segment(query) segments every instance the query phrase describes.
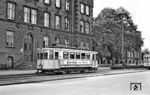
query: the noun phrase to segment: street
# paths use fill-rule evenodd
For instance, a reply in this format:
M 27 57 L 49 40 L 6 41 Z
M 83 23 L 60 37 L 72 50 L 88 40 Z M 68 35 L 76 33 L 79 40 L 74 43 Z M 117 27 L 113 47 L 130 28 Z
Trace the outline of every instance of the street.
M 80 78 L 76 79 L 61 80 L 44 82 L 35 83 L 27 84 L 13 85 L 5 86 L 1 86 L 0 89 L 0 95 L 149 95 L 150 93 L 150 89 L 149 91 L 150 85 L 150 71 L 146 71 L 146 72 L 133 73 L 123 74 L 110 75 L 93 77 Z M 141 90 L 135 90 L 135 91 L 130 89 L 130 83 L 134 83 L 136 82 L 141 82 Z

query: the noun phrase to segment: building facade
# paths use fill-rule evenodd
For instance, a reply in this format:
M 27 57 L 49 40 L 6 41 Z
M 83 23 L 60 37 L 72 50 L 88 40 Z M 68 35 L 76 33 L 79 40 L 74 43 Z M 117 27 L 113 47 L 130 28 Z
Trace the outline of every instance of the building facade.
M 7 69 L 11 68 L 18 69 L 35 69 L 36 67 L 36 63 L 37 59 L 36 50 L 38 48 L 43 48 L 55 46 L 59 46 L 74 47 L 82 49 L 86 49 L 91 50 L 92 48 L 92 28 L 93 6 L 93 0 L 0 0 L 0 69 Z

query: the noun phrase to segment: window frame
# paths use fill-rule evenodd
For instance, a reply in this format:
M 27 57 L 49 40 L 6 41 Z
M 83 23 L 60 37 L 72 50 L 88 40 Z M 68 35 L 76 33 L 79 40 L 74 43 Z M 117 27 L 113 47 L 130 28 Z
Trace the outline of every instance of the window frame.
M 68 53 L 70 54 L 70 59 L 75 59 L 75 53 L 73 52 Z M 73 55 L 72 56 L 72 54 L 73 54 Z
M 90 48 L 90 42 L 88 40 L 85 44 L 86 49 L 87 48 Z M 87 45 L 88 45 L 88 46 L 87 47 Z
M 48 57 L 48 52 L 43 52 L 43 59 L 47 60 L 49 56 Z
M 6 33 L 6 46 L 9 47 L 14 47 L 15 41 L 15 32 L 10 30 L 7 30 Z M 9 32 L 13 33 L 13 36 L 11 35 L 12 36 L 8 35 L 8 31 Z M 9 41 L 9 40 L 11 36 L 12 41 Z M 12 45 L 9 45 L 10 42 Z
M 28 7 L 26 6 L 23 7 L 23 22 L 26 23 L 30 24 L 31 23 L 31 8 Z M 26 13 L 29 13 L 27 14 L 27 18 L 26 19 L 27 21 L 25 21 L 25 15 Z M 29 9 L 29 12 L 25 12 L 25 7 L 26 9 Z M 29 16 L 29 17 L 28 17 Z M 28 18 L 29 18 L 29 19 Z M 28 20 L 29 20 L 29 21 Z
M 85 23 L 84 20 L 80 20 L 80 33 L 85 33 Z M 82 24 L 81 24 L 83 22 L 83 26 L 82 26 Z M 83 27 L 81 28 L 81 26 Z M 83 28 L 83 29 L 82 28 Z
M 86 59 L 90 60 L 91 59 L 90 56 L 91 58 L 90 53 L 86 53 Z
M 30 8 L 30 23 L 36 25 L 38 20 L 38 10 L 33 8 Z M 36 17 L 35 21 L 37 22 L 35 23 L 33 23 L 32 20 L 33 20 L 32 17 L 33 16 L 32 12 L 33 10 L 36 11 L 36 16 L 34 17 Z
M 49 50 L 49 56 L 48 54 L 49 59 L 54 59 L 54 51 L 53 50 Z
M 80 3 L 80 12 L 81 14 L 85 14 L 85 4 L 84 3 Z M 83 5 L 84 6 L 82 6 L 82 5 Z M 82 8 L 83 7 L 83 10 Z
M 70 11 L 70 0 L 65 0 L 65 9 L 66 11 Z M 68 4 L 69 4 L 69 5 L 68 6 Z M 68 7 L 69 7 L 69 8 L 68 9 Z
M 67 16 L 65 19 L 65 31 L 70 31 L 70 20 Z M 67 26 L 68 24 L 68 28 Z
M 6 16 L 8 20 L 10 20 L 14 21 L 16 18 L 16 8 L 17 6 L 15 2 L 8 1 L 6 4 Z M 13 19 L 7 17 L 10 17 L 8 15 L 8 10 L 9 10 L 8 6 L 9 8 L 8 4 L 11 4 L 15 6 L 14 10 L 14 14 L 12 15 L 14 15 Z
M 50 5 L 51 4 L 51 0 L 47 0 L 49 1 L 49 3 L 46 2 L 46 0 L 42 1 L 45 3 L 43 4 Z
M 76 59 L 81 59 L 81 53 L 78 52 L 76 52 Z M 77 54 L 79 54 L 77 55 Z M 77 57 L 78 56 L 78 57 Z
M 59 45 L 60 43 L 60 38 L 59 37 L 55 37 L 55 41 L 56 45 Z
M 59 59 L 59 53 L 60 52 L 56 51 L 54 53 L 54 59 L 57 60 Z M 56 53 L 58 53 L 57 59 L 56 57 Z
M 90 22 L 86 21 L 85 24 L 85 32 L 86 34 L 90 34 Z M 87 30 L 87 28 L 88 28 L 88 29 Z
M 35 8 L 29 7 L 28 6 L 23 6 L 23 22 L 28 24 L 37 25 L 38 24 L 38 9 Z M 32 15 L 32 12 L 34 10 L 36 11 L 36 24 L 32 23 L 32 17 L 33 15 Z M 25 21 L 25 8 L 28 9 L 29 12 L 28 12 L 27 18 L 26 18 L 27 20 L 30 20 L 27 22 Z M 28 16 L 29 16 L 29 17 Z M 29 18 L 29 19 L 28 19 Z
M 61 29 L 61 16 L 59 15 L 55 15 L 55 29 L 56 29 L 60 30 L 58 29 Z M 59 23 L 59 28 L 57 28 L 57 24 L 56 26 L 57 22 L 57 20 L 56 22 L 58 16 L 59 20 L 58 23 L 59 21 L 58 25 Z
M 69 46 L 70 42 L 68 39 L 65 39 L 65 46 Z
M 43 48 L 48 48 L 49 47 L 49 37 L 47 36 L 43 36 L 43 44 Z M 48 38 L 47 40 L 48 42 L 46 44 L 46 40 L 44 40 L 44 38 Z M 44 44 L 44 42 L 45 42 L 45 43 Z M 47 45 L 47 46 L 46 47 L 46 45 Z
M 88 16 L 90 16 L 90 6 L 89 5 L 85 5 L 85 14 Z M 87 11 L 87 7 L 88 9 L 88 14 Z
M 69 58 L 69 52 L 63 52 L 63 59 L 70 59 Z M 67 55 L 67 58 L 66 57 L 65 55 Z
M 61 0 L 59 0 L 59 6 L 57 6 L 57 0 L 55 0 L 55 7 L 60 9 L 61 7 Z
M 86 53 L 81 53 L 81 59 L 86 59 L 86 54 L 84 54 Z M 83 54 L 85 55 L 83 56 L 82 54 Z
M 50 19 L 51 14 L 48 12 L 43 12 L 43 19 L 44 17 L 43 22 L 43 26 L 49 28 L 51 23 L 51 17 Z M 49 17 L 48 18 L 47 20 L 45 17 L 47 13 Z M 49 21 L 48 24 L 50 25 L 45 25 L 48 23 L 44 22 L 48 20 Z
M 80 47 L 83 48 L 84 46 L 84 41 L 82 41 L 84 40 L 80 41 Z M 81 45 L 81 43 L 82 43 L 82 44 Z

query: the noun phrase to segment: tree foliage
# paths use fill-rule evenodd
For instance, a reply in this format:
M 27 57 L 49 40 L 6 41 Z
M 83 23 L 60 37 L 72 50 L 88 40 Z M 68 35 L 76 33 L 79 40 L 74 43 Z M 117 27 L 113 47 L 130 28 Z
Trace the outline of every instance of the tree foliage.
M 148 48 L 147 48 L 143 50 L 142 53 L 143 55 L 148 54 L 150 54 L 150 52 Z
M 99 49 L 98 49 L 100 53 L 102 53 L 104 48 L 107 47 L 111 53 L 112 56 L 118 55 L 120 56 L 121 46 L 122 40 L 121 42 L 122 35 L 122 31 L 124 40 L 123 38 L 124 49 L 130 50 L 131 48 L 136 50 L 140 50 L 142 45 L 143 45 L 143 41 L 141 37 L 141 32 L 139 31 L 137 31 L 137 25 L 135 25 L 132 19 L 132 17 L 130 13 L 126 10 L 123 8 L 121 7 L 117 9 L 108 8 L 104 8 L 94 20 L 93 25 L 93 34 L 95 38 L 94 40 L 96 47 L 101 48 Z

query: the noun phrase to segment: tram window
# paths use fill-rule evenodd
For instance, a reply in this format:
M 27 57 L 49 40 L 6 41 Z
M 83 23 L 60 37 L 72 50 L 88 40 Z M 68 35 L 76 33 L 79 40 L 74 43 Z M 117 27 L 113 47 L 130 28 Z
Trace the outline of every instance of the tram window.
M 86 58 L 89 59 L 90 59 L 90 54 L 86 54 Z
M 44 55 L 44 59 L 48 59 L 48 53 L 43 53 Z
M 93 53 L 92 60 L 95 60 L 95 55 Z
M 80 53 L 76 53 L 76 59 L 80 59 Z
M 98 54 L 96 54 L 96 60 L 98 60 Z
M 59 53 L 57 52 L 55 52 L 55 59 L 58 59 L 59 57 Z
M 49 53 L 49 59 L 53 59 L 53 51 L 50 50 Z
M 81 53 L 81 59 L 85 59 L 85 53 Z
M 70 59 L 75 59 L 75 53 L 71 52 L 70 55 Z
M 40 59 L 43 59 L 43 53 L 40 53 Z
M 40 58 L 40 53 L 37 53 L 37 56 L 39 60 Z
M 66 59 L 70 58 L 69 57 L 69 53 L 68 52 L 64 52 L 63 54 L 63 58 Z

